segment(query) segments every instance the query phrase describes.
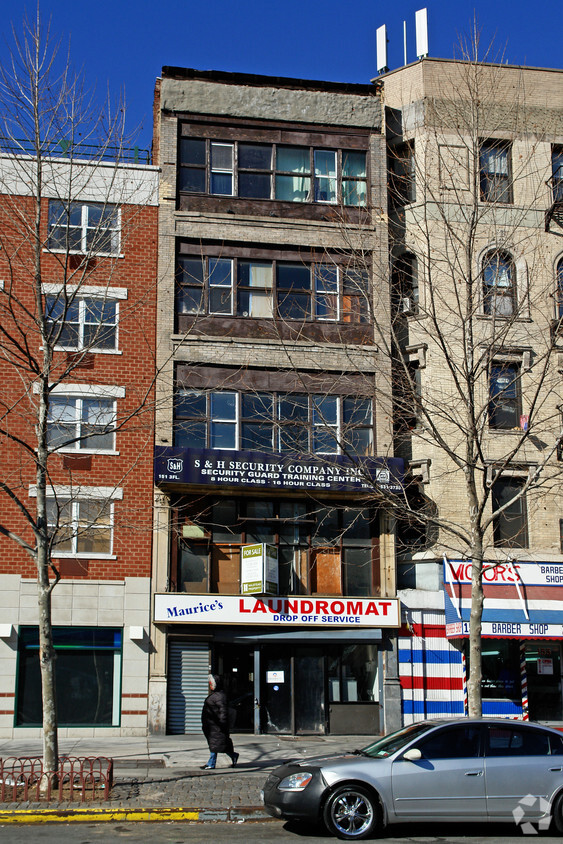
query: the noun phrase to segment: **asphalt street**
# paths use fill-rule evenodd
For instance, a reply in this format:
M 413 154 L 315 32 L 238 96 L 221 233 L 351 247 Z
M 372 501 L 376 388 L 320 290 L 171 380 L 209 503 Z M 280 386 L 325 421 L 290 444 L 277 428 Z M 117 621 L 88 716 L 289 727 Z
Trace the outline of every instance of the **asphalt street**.
M 126 844 L 203 844 L 207 842 L 228 842 L 232 844 L 279 844 L 296 844 L 303 840 L 323 844 L 335 844 L 336 840 L 318 828 L 274 821 L 237 824 L 144 823 L 66 824 L 51 824 L 39 826 L 0 826 L 0 844 L 112 844 L 117 841 Z M 516 841 L 526 842 L 530 838 L 521 834 L 511 825 L 464 825 L 448 824 L 438 825 L 397 826 L 390 829 L 390 834 L 374 840 L 387 844 L 512 844 Z M 551 842 L 563 842 L 561 837 L 543 836 L 539 839 Z

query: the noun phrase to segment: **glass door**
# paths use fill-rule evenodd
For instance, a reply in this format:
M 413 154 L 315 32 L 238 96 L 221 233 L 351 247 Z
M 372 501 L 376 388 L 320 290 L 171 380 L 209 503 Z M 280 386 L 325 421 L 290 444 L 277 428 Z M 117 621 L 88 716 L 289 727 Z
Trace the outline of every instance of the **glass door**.
M 326 730 L 325 683 L 325 657 L 322 648 L 292 647 L 287 646 L 267 646 L 262 650 L 261 683 L 262 689 L 261 700 L 262 730 L 267 733 L 306 734 L 324 734 Z
M 252 648 L 239 645 L 217 644 L 214 653 L 215 671 L 222 676 L 229 706 L 229 718 L 231 731 L 238 732 L 254 732 L 254 652 Z
M 525 645 L 527 679 L 528 683 L 529 714 L 530 720 L 543 721 L 549 720 L 562 721 L 561 666 L 560 643 L 548 642 L 535 642 Z
M 262 656 L 262 684 L 261 706 L 262 730 L 266 733 L 282 733 L 293 734 L 292 660 L 289 647 L 265 647 Z
M 325 681 L 324 658 L 322 650 L 317 648 L 297 648 L 294 657 L 295 715 L 295 734 L 324 734 L 326 729 L 325 708 Z

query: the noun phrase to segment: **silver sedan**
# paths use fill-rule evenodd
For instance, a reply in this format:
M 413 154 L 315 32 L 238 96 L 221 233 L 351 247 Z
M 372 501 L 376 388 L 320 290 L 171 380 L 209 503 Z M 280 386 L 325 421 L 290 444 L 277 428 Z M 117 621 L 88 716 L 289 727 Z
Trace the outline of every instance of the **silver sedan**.
M 273 817 L 324 823 L 333 834 L 344 840 L 359 840 L 379 832 L 386 824 L 427 821 L 481 821 L 512 822 L 521 826 L 524 833 L 545 830 L 553 823 L 559 833 L 563 833 L 563 733 L 535 724 L 492 719 L 466 719 L 420 722 L 378 739 L 366 747 L 346 755 L 294 761 L 274 770 L 265 783 L 263 797 L 265 808 Z

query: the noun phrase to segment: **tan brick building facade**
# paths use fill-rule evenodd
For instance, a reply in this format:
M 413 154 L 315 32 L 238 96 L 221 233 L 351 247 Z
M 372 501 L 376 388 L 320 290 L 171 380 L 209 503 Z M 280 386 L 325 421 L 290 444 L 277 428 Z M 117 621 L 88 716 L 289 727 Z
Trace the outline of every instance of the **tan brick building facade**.
M 397 341 L 401 351 L 404 378 L 410 377 L 412 409 L 396 419 L 398 447 L 418 479 L 418 501 L 429 518 L 412 548 L 398 541 L 398 590 L 410 626 L 400 641 L 403 718 L 408 721 L 431 715 L 463 714 L 469 620 L 472 525 L 478 522 L 486 567 L 483 624 L 484 713 L 562 722 L 561 669 L 563 549 L 561 535 L 561 358 L 560 331 L 563 271 L 561 208 L 563 121 L 563 81 L 561 71 L 428 59 L 382 76 L 389 147 L 391 259 Z M 476 478 L 476 498 L 469 499 L 467 478 Z M 472 505 L 480 514 L 473 524 L 469 518 Z

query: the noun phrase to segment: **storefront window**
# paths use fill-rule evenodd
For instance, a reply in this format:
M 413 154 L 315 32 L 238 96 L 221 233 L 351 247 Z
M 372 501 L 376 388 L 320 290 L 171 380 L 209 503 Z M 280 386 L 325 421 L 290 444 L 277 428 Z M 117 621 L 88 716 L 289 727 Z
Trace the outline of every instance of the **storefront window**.
M 378 689 L 377 666 L 377 646 L 371 645 L 355 644 L 336 650 L 329 654 L 328 663 L 329 687 L 329 698 L 330 702 L 338 703 L 375 702 L 379 700 Z
M 352 595 L 362 597 L 378 594 L 377 567 L 373 565 L 374 549 L 377 533 L 376 525 L 369 510 L 336 504 L 328 506 L 313 502 L 257 498 L 225 498 L 203 503 L 201 499 L 194 500 L 194 507 L 181 505 L 186 521 L 180 534 L 178 549 L 177 588 L 188 592 L 219 592 L 229 583 L 229 594 L 238 591 L 240 547 L 247 544 L 266 543 L 278 547 L 279 594 Z
M 54 627 L 53 632 L 54 646 L 56 651 L 55 670 L 58 720 L 59 726 L 119 726 L 120 712 L 120 686 L 122 643 L 122 631 L 114 628 L 84 628 Z M 16 707 L 16 725 L 21 726 L 42 726 L 41 685 L 39 658 L 39 633 L 37 627 L 22 627 L 19 632 L 19 653 Z
M 497 639 L 483 640 L 482 653 L 482 699 L 509 699 L 521 703 L 520 659 L 520 643 L 516 641 Z M 467 671 L 469 676 L 469 651 L 467 647 Z

